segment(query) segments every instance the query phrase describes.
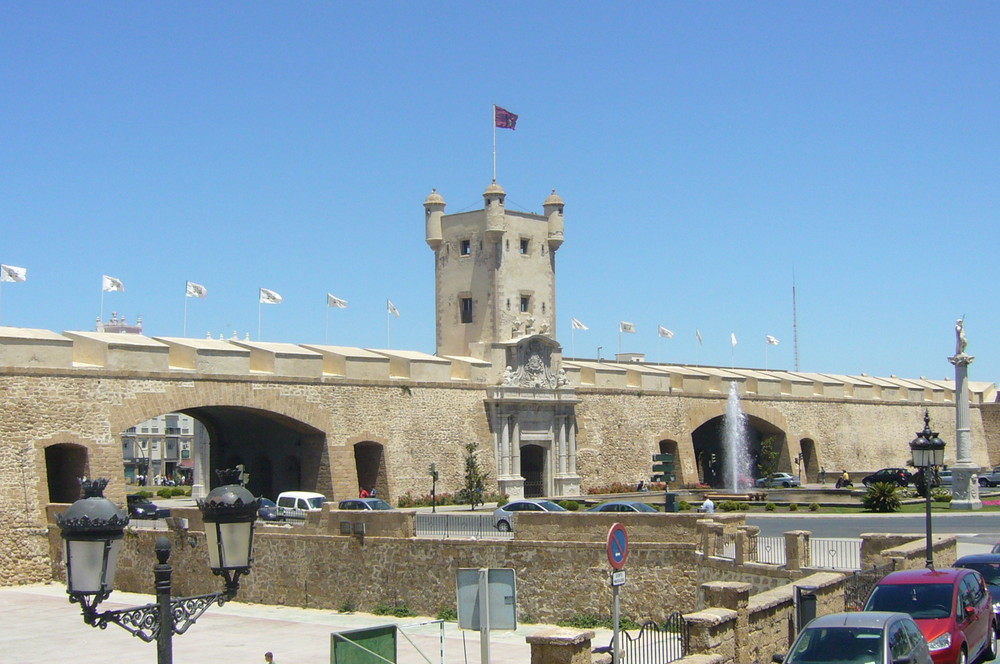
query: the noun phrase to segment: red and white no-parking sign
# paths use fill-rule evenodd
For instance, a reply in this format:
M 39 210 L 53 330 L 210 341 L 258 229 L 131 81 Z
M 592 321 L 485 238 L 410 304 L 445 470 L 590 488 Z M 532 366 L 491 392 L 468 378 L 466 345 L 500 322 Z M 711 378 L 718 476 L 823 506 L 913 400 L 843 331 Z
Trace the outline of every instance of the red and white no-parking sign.
M 621 523 L 614 523 L 609 531 L 607 541 L 607 551 L 608 559 L 613 569 L 620 570 L 624 567 L 628 557 L 628 537 L 626 529 Z

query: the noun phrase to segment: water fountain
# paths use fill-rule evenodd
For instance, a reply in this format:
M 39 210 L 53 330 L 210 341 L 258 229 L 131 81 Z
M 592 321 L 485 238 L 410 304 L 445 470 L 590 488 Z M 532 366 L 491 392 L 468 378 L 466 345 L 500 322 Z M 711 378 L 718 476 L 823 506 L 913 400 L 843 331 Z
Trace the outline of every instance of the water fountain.
M 744 492 L 752 488 L 753 478 L 752 472 L 747 417 L 741 408 L 737 382 L 733 380 L 730 384 L 726 410 L 723 420 L 723 471 L 724 487 L 726 491 L 734 493 Z

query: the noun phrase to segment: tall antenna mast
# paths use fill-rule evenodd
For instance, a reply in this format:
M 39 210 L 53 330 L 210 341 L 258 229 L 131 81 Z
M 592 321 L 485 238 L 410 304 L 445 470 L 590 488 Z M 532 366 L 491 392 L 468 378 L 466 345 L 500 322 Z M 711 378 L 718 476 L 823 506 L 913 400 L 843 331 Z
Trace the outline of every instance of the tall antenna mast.
M 794 368 L 797 373 L 799 370 L 799 351 L 798 338 L 797 313 L 795 275 L 794 266 L 793 267 L 792 302 L 793 306 L 793 333 L 794 355 Z

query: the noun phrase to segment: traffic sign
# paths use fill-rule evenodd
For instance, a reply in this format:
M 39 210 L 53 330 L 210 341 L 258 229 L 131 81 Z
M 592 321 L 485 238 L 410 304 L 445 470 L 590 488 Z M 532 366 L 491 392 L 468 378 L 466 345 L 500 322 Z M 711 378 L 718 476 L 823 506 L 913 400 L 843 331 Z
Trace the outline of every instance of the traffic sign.
M 667 453 L 653 455 L 653 471 L 655 474 L 650 479 L 655 482 L 672 482 L 675 478 L 674 474 L 675 470 L 674 459 L 674 455 Z
M 611 576 L 611 585 L 614 587 L 623 586 L 626 582 L 626 573 L 624 569 L 620 570 L 614 571 Z
M 628 536 L 625 528 L 621 523 L 616 523 L 610 528 L 607 541 L 607 551 L 608 559 L 613 569 L 620 570 L 624 567 L 628 557 Z

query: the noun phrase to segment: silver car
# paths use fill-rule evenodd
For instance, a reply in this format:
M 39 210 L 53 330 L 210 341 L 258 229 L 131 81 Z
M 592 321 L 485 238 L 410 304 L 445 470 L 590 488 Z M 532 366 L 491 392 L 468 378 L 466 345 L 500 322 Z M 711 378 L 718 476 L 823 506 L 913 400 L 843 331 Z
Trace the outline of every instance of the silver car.
M 529 500 L 512 501 L 503 506 L 496 509 L 494 513 L 495 519 L 495 527 L 502 532 L 511 532 L 513 528 L 513 515 L 519 512 L 531 511 L 536 512 L 563 512 L 567 510 L 553 501 L 545 500 Z
M 854 664 L 858 663 L 889 664 L 904 661 L 914 664 L 933 664 L 924 635 L 913 619 L 904 613 L 864 611 L 832 614 L 813 619 L 800 633 L 787 655 L 774 655 L 773 662 L 788 664 Z
M 657 509 L 643 502 L 637 501 L 609 501 L 589 508 L 585 511 L 590 512 L 633 512 L 658 513 Z

